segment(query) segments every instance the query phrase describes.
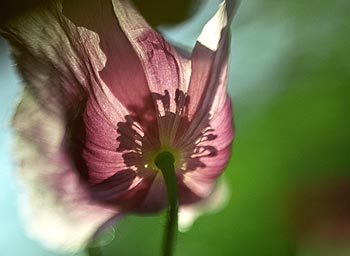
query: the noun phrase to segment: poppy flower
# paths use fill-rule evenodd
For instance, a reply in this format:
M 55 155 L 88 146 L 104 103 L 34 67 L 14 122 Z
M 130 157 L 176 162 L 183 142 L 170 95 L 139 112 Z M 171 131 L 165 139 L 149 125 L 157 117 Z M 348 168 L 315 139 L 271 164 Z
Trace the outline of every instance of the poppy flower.
M 11 45 L 13 55 L 25 86 L 13 119 L 16 141 L 15 152 L 20 168 L 19 176 L 23 190 L 21 197 L 22 207 L 31 236 L 42 241 L 47 247 L 74 250 L 81 248 L 101 229 L 129 212 L 140 213 L 151 213 L 163 210 L 168 205 L 163 176 L 153 161 L 160 152 L 169 151 L 174 157 L 181 219 L 181 209 L 203 205 L 203 201 L 216 195 L 215 191 L 217 178 L 222 173 L 229 158 L 233 132 L 231 102 L 226 90 L 227 79 L 229 22 L 233 7 L 233 1 L 222 2 L 217 12 L 204 27 L 191 55 L 172 46 L 164 40 L 160 34 L 151 28 L 128 0 L 117 0 L 61 1 L 45 1 L 45 3 L 6 23 L 1 32 Z

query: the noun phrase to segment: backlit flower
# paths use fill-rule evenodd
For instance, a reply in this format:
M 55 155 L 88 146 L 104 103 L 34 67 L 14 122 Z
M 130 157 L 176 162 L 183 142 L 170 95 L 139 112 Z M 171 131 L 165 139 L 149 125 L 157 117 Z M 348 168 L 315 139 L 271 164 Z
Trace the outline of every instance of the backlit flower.
M 23 186 L 23 209 L 29 222 L 29 229 L 33 237 L 45 241 L 47 246 L 74 250 L 86 244 L 98 229 L 128 212 L 158 212 L 167 206 L 166 190 L 162 175 L 154 163 L 156 155 L 165 150 L 174 155 L 180 205 L 184 210 L 213 196 L 217 178 L 222 172 L 229 158 L 233 136 L 231 103 L 226 91 L 228 52 L 228 21 L 232 11 L 233 1 L 223 2 L 215 15 L 204 27 L 191 56 L 174 48 L 146 23 L 128 0 L 101 1 L 91 0 L 87 1 L 49 1 L 6 24 L 2 32 L 12 45 L 14 57 L 25 84 L 23 95 L 15 114 L 13 124 L 17 136 L 16 151 L 21 171 L 20 176 Z

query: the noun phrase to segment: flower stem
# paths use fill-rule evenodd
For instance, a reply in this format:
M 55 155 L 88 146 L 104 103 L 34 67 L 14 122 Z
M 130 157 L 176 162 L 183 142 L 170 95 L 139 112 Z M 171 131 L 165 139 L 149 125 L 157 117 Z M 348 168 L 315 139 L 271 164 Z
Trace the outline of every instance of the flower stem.
M 102 249 L 99 247 L 91 247 L 88 245 L 85 250 L 86 256 L 102 256 Z
M 173 249 L 175 241 L 178 228 L 178 201 L 177 186 L 175 170 L 174 165 L 175 158 L 170 152 L 164 151 L 157 155 L 155 162 L 157 166 L 162 172 L 165 182 L 167 189 L 169 209 L 168 210 L 167 220 L 165 234 L 163 244 L 163 256 L 171 256 L 173 253 Z

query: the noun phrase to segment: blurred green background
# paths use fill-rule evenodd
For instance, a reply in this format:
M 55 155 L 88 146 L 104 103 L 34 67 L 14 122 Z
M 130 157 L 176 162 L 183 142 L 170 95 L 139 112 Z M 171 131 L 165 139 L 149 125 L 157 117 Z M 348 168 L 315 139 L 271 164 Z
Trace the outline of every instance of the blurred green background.
M 189 232 L 179 234 L 175 255 L 269 256 L 341 256 L 350 255 L 350 122 L 349 114 L 350 88 L 350 50 L 349 46 L 350 16 L 350 0 L 325 1 L 321 0 L 296 1 L 258 0 L 242 0 L 232 25 L 231 59 L 229 83 L 229 91 L 233 101 L 236 132 L 232 156 L 223 178 L 228 181 L 231 192 L 229 204 L 222 211 L 199 218 Z M 0 204 L 1 210 L 0 255 L 61 255 L 47 251 L 25 236 L 17 211 L 13 169 L 10 150 L 10 134 L 8 122 L 19 91 L 19 78 L 15 76 L 6 45 L 1 40 L 0 55 L 0 145 Z M 147 216 L 127 216 L 116 224 L 116 237 L 111 244 L 103 248 L 102 255 L 159 255 L 165 215 Z M 193 46 L 203 24 L 215 12 L 218 1 L 201 1 L 191 18 L 185 22 L 171 26 L 161 25 L 159 29 L 169 41 L 189 47 Z

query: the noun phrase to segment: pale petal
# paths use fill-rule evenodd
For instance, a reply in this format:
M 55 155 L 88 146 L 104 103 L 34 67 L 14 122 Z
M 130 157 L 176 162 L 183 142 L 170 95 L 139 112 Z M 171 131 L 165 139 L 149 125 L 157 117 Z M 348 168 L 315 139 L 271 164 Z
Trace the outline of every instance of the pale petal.
M 191 120 L 195 118 L 197 123 L 199 118 L 199 120 L 207 119 L 208 113 L 212 114 L 217 108 L 220 109 L 225 98 L 226 90 L 226 82 L 228 58 L 229 34 L 228 20 L 230 20 L 230 15 L 232 14 L 232 10 L 235 1 L 230 0 L 228 1 L 223 1 L 214 17 L 205 25 L 202 32 L 199 37 L 196 45 L 193 51 L 192 58 L 192 70 L 188 93 L 190 95 L 189 110 L 189 116 Z
M 189 230 L 198 217 L 204 214 L 213 213 L 220 210 L 225 207 L 228 202 L 229 196 L 229 188 L 227 182 L 223 179 L 218 182 L 215 188 L 209 196 L 202 200 L 196 203 L 181 206 L 179 210 L 179 221 L 178 223 L 179 227 L 179 231 L 184 232 Z
M 94 34 L 86 35 L 83 30 L 77 28 L 62 16 L 60 2 L 47 1 L 44 5 L 37 6 L 35 9 L 15 19 L 10 21 L 2 28 L 1 33 L 10 43 L 12 47 L 12 52 L 17 64 L 19 70 L 26 84 L 35 92 L 42 107 L 49 108 L 53 111 L 70 110 L 74 111 L 77 102 L 81 101 L 84 96 L 84 92 L 88 86 L 90 72 L 94 72 L 89 68 L 90 62 L 86 52 L 78 48 L 80 38 L 89 38 L 90 45 L 98 43 L 98 39 Z M 98 69 L 104 63 L 104 58 L 97 49 L 91 47 L 90 52 L 94 57 L 98 55 L 101 57 L 93 60 Z
M 203 28 L 203 29 L 197 40 L 198 42 L 207 48 L 214 52 L 219 48 L 219 44 L 221 37 L 221 32 L 223 28 L 227 25 L 227 20 L 226 3 L 225 1 L 221 3 L 219 8 L 215 15 L 207 22 Z
M 48 246 L 68 250 L 75 250 L 85 245 L 102 224 L 122 211 L 115 206 L 110 209 L 97 205 L 89 186 L 86 182 L 96 183 L 113 176 L 125 166 L 122 156 L 115 151 L 119 145 L 117 139 L 117 125 L 130 113 L 114 95 L 111 86 L 106 85 L 106 79 L 99 74 L 104 68 L 107 61 L 106 55 L 99 47 L 100 38 L 98 34 L 82 27 L 78 27 L 63 15 L 60 1 L 50 1 L 25 15 L 7 24 L 2 32 L 10 40 L 18 67 L 27 85 L 28 92 L 19 107 L 14 120 L 14 127 L 20 137 L 16 153 L 21 166 L 21 176 L 25 193 L 28 206 L 23 208 L 30 223 L 28 228 L 34 237 L 45 242 Z M 127 180 L 123 179 L 119 181 L 121 191 L 127 191 L 138 184 L 136 179 Z M 54 234 L 50 237 L 47 230 L 53 230 Z
M 63 148 L 62 143 L 65 131 L 64 123 L 61 117 L 41 108 L 34 99 L 30 91 L 26 90 L 14 118 L 14 126 L 17 137 L 15 146 L 17 159 L 20 169 L 18 176 L 22 191 L 20 200 L 23 217 L 27 223 L 26 228 L 33 238 L 40 240 L 49 248 L 70 251 L 75 251 L 86 245 L 101 225 L 121 212 L 117 208 L 112 209 L 100 206 L 91 200 L 89 193 L 81 181 L 73 163 Z

